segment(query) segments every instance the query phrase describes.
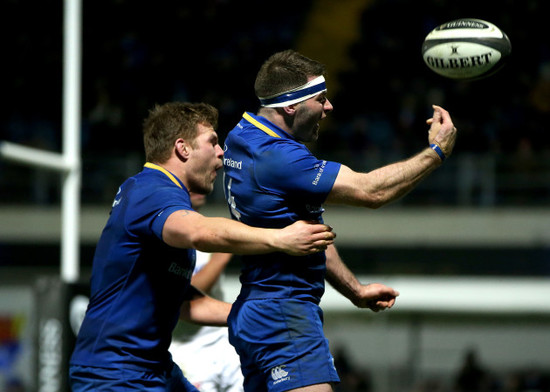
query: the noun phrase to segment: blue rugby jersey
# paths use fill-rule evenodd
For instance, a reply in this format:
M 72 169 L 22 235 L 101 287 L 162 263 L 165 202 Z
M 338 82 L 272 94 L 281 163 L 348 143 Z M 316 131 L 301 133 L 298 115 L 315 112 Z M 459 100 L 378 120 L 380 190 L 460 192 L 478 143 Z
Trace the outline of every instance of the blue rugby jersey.
M 192 210 L 189 194 L 183 184 L 170 173 L 159 167 L 148 163 L 143 171 L 127 180 L 121 185 L 114 201 L 110 216 L 98 242 L 93 262 L 90 302 L 78 336 L 70 364 L 108 368 L 147 370 L 165 370 L 171 359 L 168 349 L 172 332 L 178 319 L 180 306 L 185 297 L 195 263 L 195 250 L 171 248 L 161 240 L 163 226 L 168 216 L 176 210 Z
M 264 118 L 247 112 L 234 129 L 230 131 L 225 141 L 224 152 L 224 190 L 232 217 L 248 225 L 267 228 L 282 228 L 298 220 L 313 220 L 322 222 L 323 203 L 331 190 L 341 165 L 335 162 L 320 160 L 313 156 L 307 147 Z M 261 298 L 298 298 L 318 303 L 324 292 L 324 279 L 326 271 L 326 259 L 324 251 L 310 256 L 296 257 L 281 253 L 244 256 L 240 279 L 242 284 L 239 300 Z

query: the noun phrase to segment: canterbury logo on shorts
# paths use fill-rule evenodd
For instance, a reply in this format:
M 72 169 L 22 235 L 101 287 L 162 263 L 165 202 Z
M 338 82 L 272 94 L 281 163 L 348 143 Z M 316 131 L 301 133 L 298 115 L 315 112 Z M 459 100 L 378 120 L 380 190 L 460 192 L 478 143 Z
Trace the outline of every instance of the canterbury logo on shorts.
M 271 369 L 271 376 L 274 381 L 274 385 L 280 382 L 290 380 L 290 376 L 289 378 L 288 373 L 284 368 L 287 367 L 283 365 L 281 366 L 277 366 Z

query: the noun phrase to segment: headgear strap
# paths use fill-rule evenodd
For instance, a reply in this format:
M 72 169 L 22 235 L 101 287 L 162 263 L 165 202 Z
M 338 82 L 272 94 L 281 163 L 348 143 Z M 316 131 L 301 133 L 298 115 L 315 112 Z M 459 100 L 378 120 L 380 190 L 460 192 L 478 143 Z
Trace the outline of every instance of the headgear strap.
M 327 90 L 324 76 L 319 76 L 303 85 L 285 92 L 269 97 L 259 97 L 260 102 L 262 107 L 267 107 L 271 108 L 288 106 L 311 98 Z

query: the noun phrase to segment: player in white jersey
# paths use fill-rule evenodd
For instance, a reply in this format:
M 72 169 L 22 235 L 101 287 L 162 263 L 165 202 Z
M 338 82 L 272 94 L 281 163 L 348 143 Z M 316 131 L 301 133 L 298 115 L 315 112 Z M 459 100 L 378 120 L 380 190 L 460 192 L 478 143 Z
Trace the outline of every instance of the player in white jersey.
M 227 327 L 220 327 L 200 326 L 184 322 L 180 322 L 174 331 L 172 343 L 170 349 L 174 362 L 181 368 L 186 378 L 197 388 L 202 392 L 243 392 L 243 376 L 241 371 L 239 358 L 233 346 L 229 343 Z M 197 251 L 195 268 L 193 272 L 192 283 L 195 287 L 217 299 L 225 300 L 222 286 L 225 268 L 233 255 L 226 253 L 208 253 Z M 190 193 L 193 208 L 197 210 L 205 203 L 205 195 Z

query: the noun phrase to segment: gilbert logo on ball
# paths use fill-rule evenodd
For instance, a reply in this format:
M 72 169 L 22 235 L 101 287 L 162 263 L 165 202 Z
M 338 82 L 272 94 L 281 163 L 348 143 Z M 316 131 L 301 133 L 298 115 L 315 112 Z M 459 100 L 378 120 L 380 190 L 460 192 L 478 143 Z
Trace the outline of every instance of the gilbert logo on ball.
M 422 46 L 422 53 L 424 61 L 430 69 L 438 74 L 451 79 L 469 80 L 482 78 L 493 74 L 503 66 L 511 53 L 511 44 L 506 34 L 492 23 L 480 19 L 464 18 L 445 23 L 432 30 L 426 37 Z

